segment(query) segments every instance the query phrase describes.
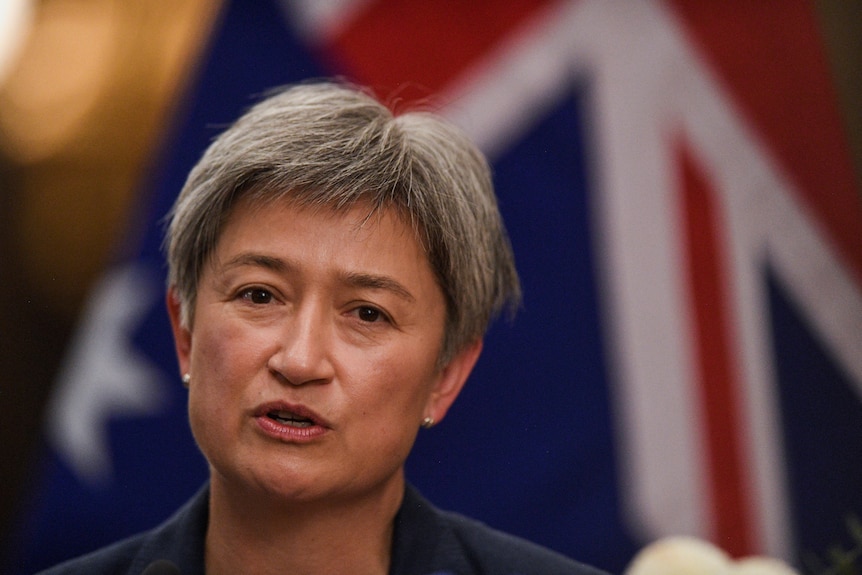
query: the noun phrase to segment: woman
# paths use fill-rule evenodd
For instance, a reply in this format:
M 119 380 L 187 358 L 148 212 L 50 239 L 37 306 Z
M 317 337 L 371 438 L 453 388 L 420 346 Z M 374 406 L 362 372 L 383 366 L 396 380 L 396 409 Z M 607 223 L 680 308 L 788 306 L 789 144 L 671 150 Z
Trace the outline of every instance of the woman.
M 419 430 L 441 421 L 457 396 L 480 354 L 484 332 L 493 314 L 519 303 L 520 290 L 509 243 L 501 220 L 484 158 L 458 131 L 428 113 L 409 113 L 396 117 L 365 92 L 337 83 L 295 86 L 260 102 L 215 141 L 190 175 L 173 208 L 167 236 L 169 272 L 168 305 L 182 377 L 188 387 L 191 430 L 210 467 L 210 483 L 174 517 L 158 529 L 56 568 L 51 573 L 140 573 L 172 562 L 184 575 L 253 573 L 364 574 L 501 573 L 599 573 L 546 550 L 433 507 L 405 482 L 404 463 Z

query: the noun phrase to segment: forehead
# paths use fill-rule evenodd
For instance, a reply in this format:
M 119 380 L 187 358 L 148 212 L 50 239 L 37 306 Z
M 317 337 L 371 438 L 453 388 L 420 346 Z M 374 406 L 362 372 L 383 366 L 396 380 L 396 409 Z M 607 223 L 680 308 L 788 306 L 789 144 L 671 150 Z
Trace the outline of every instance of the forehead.
M 286 261 L 299 260 L 310 269 L 336 268 L 348 272 L 356 271 L 416 277 L 422 279 L 429 275 L 435 277 L 415 229 L 398 210 L 391 208 L 374 210 L 369 203 L 360 202 L 352 207 L 338 210 L 327 206 L 306 206 L 289 199 L 280 199 L 263 202 L 241 199 L 231 211 L 223 227 L 215 248 L 213 264 L 221 265 L 243 253 L 262 254 L 281 258 Z

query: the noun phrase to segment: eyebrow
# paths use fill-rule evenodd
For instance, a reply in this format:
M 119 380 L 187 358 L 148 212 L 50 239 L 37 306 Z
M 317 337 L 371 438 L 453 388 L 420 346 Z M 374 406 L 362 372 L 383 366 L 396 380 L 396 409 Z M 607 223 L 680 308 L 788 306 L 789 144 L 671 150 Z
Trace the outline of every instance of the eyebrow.
M 342 280 L 348 285 L 352 287 L 388 291 L 401 298 L 409 302 L 415 302 L 415 298 L 406 287 L 397 281 L 390 277 L 382 275 L 359 273 L 347 273 L 343 275 Z
M 283 273 L 291 271 L 294 268 L 289 263 L 279 258 L 255 253 L 241 253 L 225 263 L 224 269 L 228 269 L 245 266 L 251 266 L 264 268 L 276 272 Z
M 415 298 L 408 289 L 394 278 L 384 275 L 356 272 L 345 272 L 339 275 L 339 281 L 351 287 L 357 288 L 388 291 L 409 302 L 416 302 Z M 225 270 L 237 267 L 248 266 L 259 267 L 283 274 L 295 270 L 295 266 L 288 262 L 279 258 L 256 253 L 242 253 L 229 260 L 224 266 Z

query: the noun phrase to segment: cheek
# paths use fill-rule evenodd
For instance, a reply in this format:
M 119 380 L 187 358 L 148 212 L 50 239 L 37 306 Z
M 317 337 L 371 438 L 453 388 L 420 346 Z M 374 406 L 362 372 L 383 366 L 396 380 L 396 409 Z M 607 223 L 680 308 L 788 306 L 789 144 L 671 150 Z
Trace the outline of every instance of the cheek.
M 388 461 L 395 467 L 402 465 L 413 446 L 427 404 L 433 388 L 434 378 L 434 361 L 429 361 L 424 358 L 424 354 L 412 354 L 402 353 L 383 360 L 378 360 L 372 372 L 371 384 L 365 392 L 370 396 L 364 401 L 356 401 L 368 407 L 364 416 L 369 426 L 364 441 L 372 444 L 379 459 Z
M 246 388 L 245 382 L 251 381 L 256 370 L 260 368 L 262 355 L 252 353 L 260 347 L 245 337 L 235 328 L 224 326 L 217 330 L 198 329 L 193 336 L 190 371 L 192 379 L 189 390 L 189 416 L 193 433 L 200 444 L 206 442 L 206 438 L 223 431 L 221 427 L 228 427 L 233 423 L 228 407 L 242 405 L 242 396 Z
M 193 380 L 198 380 L 206 385 L 221 380 L 228 380 L 234 375 L 238 375 L 263 361 L 265 334 L 260 331 L 248 330 L 228 322 L 221 322 L 212 327 L 203 327 L 193 333 L 190 370 Z
M 411 421 L 420 415 L 432 390 L 435 371 L 435 362 L 427 356 L 425 349 L 403 349 L 396 353 L 385 354 L 367 359 L 367 380 L 370 384 L 364 387 L 367 402 L 377 404 L 381 413 L 389 413 L 391 418 L 402 418 Z

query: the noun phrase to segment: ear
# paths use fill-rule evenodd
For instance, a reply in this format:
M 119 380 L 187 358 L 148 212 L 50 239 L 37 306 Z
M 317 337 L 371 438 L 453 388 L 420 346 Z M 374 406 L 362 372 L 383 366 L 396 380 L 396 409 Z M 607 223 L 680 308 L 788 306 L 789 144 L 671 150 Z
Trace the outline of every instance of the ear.
M 457 353 L 442 370 L 428 400 L 424 413 L 424 417 L 429 417 L 439 423 L 444 417 L 462 389 L 468 377 L 472 371 L 481 353 L 483 346 L 483 341 L 479 339 L 470 344 Z
M 190 369 L 191 338 L 191 334 L 190 330 L 182 325 L 181 303 L 175 287 L 171 286 L 168 290 L 166 296 L 166 305 L 168 312 L 172 329 L 177 357 L 181 375 L 189 373 Z

